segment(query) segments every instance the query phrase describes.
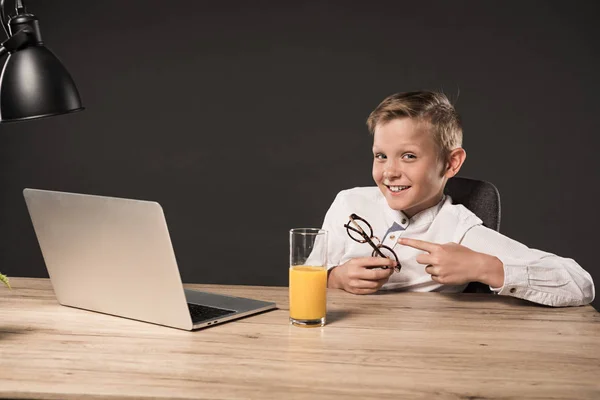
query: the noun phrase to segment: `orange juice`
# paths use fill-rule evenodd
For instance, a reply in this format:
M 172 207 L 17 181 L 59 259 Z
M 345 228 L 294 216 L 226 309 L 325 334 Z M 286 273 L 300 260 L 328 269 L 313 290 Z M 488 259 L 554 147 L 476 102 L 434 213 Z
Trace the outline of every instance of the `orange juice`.
M 289 286 L 290 318 L 297 320 L 318 320 L 326 316 L 326 301 L 327 271 L 326 267 L 318 266 L 292 266 L 289 271 Z

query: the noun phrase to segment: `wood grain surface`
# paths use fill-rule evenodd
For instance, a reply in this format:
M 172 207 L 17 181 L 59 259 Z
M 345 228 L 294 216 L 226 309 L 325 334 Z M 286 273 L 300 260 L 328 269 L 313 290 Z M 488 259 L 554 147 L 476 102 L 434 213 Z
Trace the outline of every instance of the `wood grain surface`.
M 125 398 L 216 399 L 368 399 L 600 399 L 600 315 L 590 306 L 567 308 L 550 308 L 507 297 L 475 294 L 404 293 L 398 292 L 365 296 L 358 296 L 330 289 L 328 293 L 328 324 L 322 328 L 298 328 L 288 324 L 287 287 L 184 285 L 189 288 L 276 302 L 279 309 L 194 332 L 189 332 L 58 305 L 48 279 L 12 278 L 13 291 L 0 287 L 0 398 L 89 399 Z

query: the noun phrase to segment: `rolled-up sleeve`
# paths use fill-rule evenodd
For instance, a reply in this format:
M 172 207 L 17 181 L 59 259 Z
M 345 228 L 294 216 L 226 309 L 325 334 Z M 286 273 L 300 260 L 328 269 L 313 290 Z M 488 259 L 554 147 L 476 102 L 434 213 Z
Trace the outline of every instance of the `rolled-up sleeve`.
M 499 288 L 491 288 L 491 290 L 501 295 L 507 295 L 554 307 L 567 306 L 575 306 L 589 304 L 595 298 L 595 290 L 591 275 L 572 259 L 560 257 L 550 253 L 530 248 L 491 229 L 479 225 L 470 229 L 463 237 L 461 244 L 473 250 L 494 256 L 502 261 L 504 270 L 504 285 Z

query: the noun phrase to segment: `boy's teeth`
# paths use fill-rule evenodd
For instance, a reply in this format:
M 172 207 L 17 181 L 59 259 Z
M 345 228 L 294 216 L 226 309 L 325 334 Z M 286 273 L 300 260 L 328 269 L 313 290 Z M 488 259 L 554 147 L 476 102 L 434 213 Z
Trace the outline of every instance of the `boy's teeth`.
M 405 189 L 409 187 L 410 186 L 389 186 L 390 190 L 394 192 L 397 192 Z

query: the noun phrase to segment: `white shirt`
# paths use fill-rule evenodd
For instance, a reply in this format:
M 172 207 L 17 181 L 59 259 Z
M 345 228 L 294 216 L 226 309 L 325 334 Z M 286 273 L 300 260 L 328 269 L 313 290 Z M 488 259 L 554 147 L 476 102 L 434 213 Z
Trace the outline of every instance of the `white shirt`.
M 373 234 L 396 253 L 402 267 L 400 272 L 392 275 L 382 290 L 398 289 L 412 291 L 462 292 L 466 286 L 444 285 L 433 281 L 423 265 L 416 262 L 416 256 L 424 251 L 396 243 L 401 236 L 442 244 L 450 242 L 458 243 L 475 251 L 495 256 L 502 261 L 504 268 L 504 286 L 490 289 L 496 293 L 516 297 L 551 306 L 569 306 L 589 304 L 594 298 L 595 292 L 592 277 L 573 260 L 530 248 L 482 225 L 482 220 L 462 205 L 452 204 L 450 196 L 445 196 L 440 203 L 409 218 L 402 212 L 391 209 L 377 187 L 359 187 L 339 192 L 324 218 L 323 229 L 328 230 L 328 269 L 340 265 L 353 258 L 370 256 L 373 249 L 366 243 L 358 243 L 349 237 L 343 225 L 349 221 L 350 214 L 354 213 L 368 221 L 373 229 Z

